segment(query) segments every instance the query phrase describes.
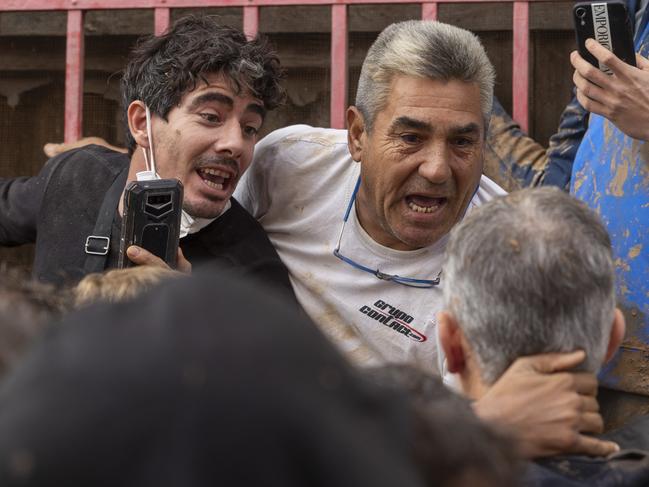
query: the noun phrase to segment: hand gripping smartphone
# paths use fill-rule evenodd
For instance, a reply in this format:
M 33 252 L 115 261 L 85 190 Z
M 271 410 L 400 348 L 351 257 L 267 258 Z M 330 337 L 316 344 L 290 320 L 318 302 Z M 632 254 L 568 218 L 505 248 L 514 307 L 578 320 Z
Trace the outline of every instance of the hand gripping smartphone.
M 587 61 L 607 74 L 612 74 L 611 70 L 605 65 L 600 63 L 585 47 L 585 43 L 588 38 L 593 38 L 623 61 L 635 67 L 636 62 L 632 30 L 625 4 L 618 1 L 592 2 L 584 2 L 578 3 L 572 8 L 579 54 Z
M 145 249 L 164 260 L 171 268 L 175 269 L 177 265 L 177 253 L 179 241 L 180 224 L 183 195 L 183 187 L 179 180 L 173 179 L 154 179 L 130 182 L 125 189 L 122 225 L 118 265 L 119 269 L 134 266 L 125 253 L 129 246 L 136 245 Z

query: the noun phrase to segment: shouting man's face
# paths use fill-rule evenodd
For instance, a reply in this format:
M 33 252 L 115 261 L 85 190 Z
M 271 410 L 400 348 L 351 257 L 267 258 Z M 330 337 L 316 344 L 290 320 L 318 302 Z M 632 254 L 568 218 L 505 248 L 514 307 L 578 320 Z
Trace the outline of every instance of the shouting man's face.
M 152 126 L 157 173 L 163 178 L 177 178 L 184 186 L 184 208 L 191 216 L 203 218 L 214 218 L 220 215 L 233 192 L 239 179 L 248 167 L 252 159 L 254 145 L 265 114 L 263 103 L 248 92 L 235 93 L 228 79 L 219 74 L 205 75 L 206 83 L 199 84 L 196 89 L 184 95 L 179 105 L 168 112 L 167 121 L 159 117 L 153 117 Z
M 398 250 L 410 250 L 431 245 L 449 232 L 455 223 L 461 219 L 479 183 L 482 170 L 485 125 L 481 109 L 479 84 L 456 80 L 442 81 L 406 76 L 397 76 L 393 79 L 387 106 L 376 114 L 371 133 L 364 130 L 357 137 L 351 126 L 350 149 L 355 158 L 361 162 L 361 183 L 356 206 L 359 219 L 363 227 L 374 240 L 383 245 Z

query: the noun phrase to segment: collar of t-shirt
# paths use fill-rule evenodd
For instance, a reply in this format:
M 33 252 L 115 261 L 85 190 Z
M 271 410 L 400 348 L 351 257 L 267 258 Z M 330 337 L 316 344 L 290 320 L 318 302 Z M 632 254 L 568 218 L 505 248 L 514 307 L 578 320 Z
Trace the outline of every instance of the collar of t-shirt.
M 349 224 L 342 234 L 341 253 L 355 261 L 371 268 L 378 268 L 383 272 L 416 278 L 429 278 L 438 274 L 442 263 L 441 258 L 449 236 L 446 235 L 432 245 L 418 249 L 406 251 L 393 249 L 379 244 L 367 233 L 358 220 L 355 203 L 349 217 Z M 422 259 L 433 259 L 427 261 L 427 265 L 422 265 Z

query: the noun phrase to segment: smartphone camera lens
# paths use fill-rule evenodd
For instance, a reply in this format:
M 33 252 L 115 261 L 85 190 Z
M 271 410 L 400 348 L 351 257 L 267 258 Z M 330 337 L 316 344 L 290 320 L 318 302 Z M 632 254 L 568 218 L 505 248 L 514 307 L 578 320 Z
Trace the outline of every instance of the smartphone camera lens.
M 586 17 L 587 13 L 586 9 L 581 7 L 576 9 L 576 16 L 581 20 L 582 20 Z

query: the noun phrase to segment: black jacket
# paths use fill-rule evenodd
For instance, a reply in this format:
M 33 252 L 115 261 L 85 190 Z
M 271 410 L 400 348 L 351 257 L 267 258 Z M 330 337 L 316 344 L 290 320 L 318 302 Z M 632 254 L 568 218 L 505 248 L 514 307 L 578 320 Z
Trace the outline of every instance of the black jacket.
M 39 280 L 57 283 L 74 282 L 87 274 L 84 265 L 88 256 L 85 251 L 86 237 L 92 235 L 104 197 L 115 180 L 121 176 L 124 180 L 129 167 L 129 156 L 98 146 L 91 145 L 64 153 L 48 161 L 38 176 L 31 177 L 0 179 L 0 245 L 11 246 L 34 242 L 36 246 L 33 273 Z M 181 247 L 187 259 L 196 267 L 208 263 L 216 263 L 236 270 L 239 275 L 249 275 L 274 287 L 278 286 L 292 293 L 287 271 L 259 223 L 232 198 L 232 207 L 222 216 L 200 231 L 181 240 Z M 113 266 L 118 248 L 120 218 L 115 207 L 110 251 L 106 267 Z

